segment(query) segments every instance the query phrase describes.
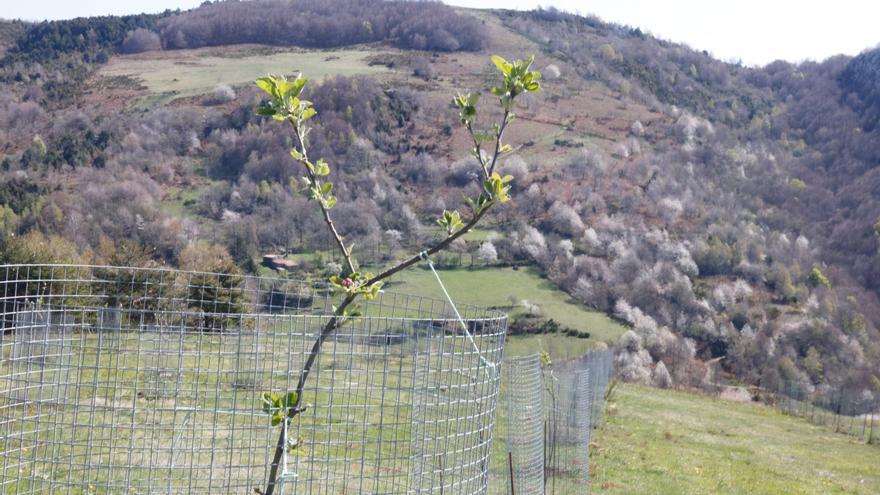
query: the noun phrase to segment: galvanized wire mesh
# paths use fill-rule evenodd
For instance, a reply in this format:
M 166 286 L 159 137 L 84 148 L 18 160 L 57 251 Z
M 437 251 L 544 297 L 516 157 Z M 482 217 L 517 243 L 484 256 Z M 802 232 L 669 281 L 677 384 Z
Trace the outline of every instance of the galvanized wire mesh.
M 293 391 L 317 335 L 328 321 L 333 298 L 326 286 L 299 281 L 158 269 L 31 265 L 0 268 L 0 494 L 247 494 L 264 488 L 281 427 L 273 427 L 261 408 L 262 391 Z M 286 436 L 291 445 L 278 493 L 422 493 L 477 494 L 486 492 L 489 456 L 500 378 L 482 359 L 498 362 L 502 355 L 507 317 L 473 307 L 458 306 L 474 342 L 466 335 L 446 302 L 385 292 L 331 334 L 324 343 L 304 389 L 303 402 L 308 408 L 292 420 Z
M 605 393 L 612 371 L 613 356 L 610 351 L 594 351 L 574 360 L 557 365 L 547 378 L 546 416 L 547 426 L 545 432 L 546 451 L 545 470 L 545 493 L 553 495 L 579 495 L 589 493 L 590 474 L 589 457 L 592 429 L 600 426 Z
M 508 467 L 512 474 L 507 480 L 511 493 L 526 495 L 538 495 L 544 492 L 544 413 L 543 396 L 544 392 L 543 373 L 539 356 L 533 356 L 506 359 L 504 366 L 507 379 L 506 383 L 507 423 L 506 441 L 508 453 Z
M 538 355 L 505 359 L 504 366 L 505 379 L 501 390 L 507 407 L 502 408 L 503 420 L 498 423 L 497 437 L 504 440 L 494 450 L 490 494 L 521 494 L 581 495 L 589 493 L 590 471 L 589 459 L 592 430 L 597 427 L 596 420 L 603 408 L 606 390 L 612 373 L 612 354 L 608 351 L 588 353 L 581 358 L 543 367 Z M 542 468 L 536 472 L 536 465 Z M 532 406 L 541 405 L 540 409 Z
M 610 351 L 596 351 L 587 355 L 586 362 L 587 369 L 590 369 L 592 399 L 591 400 L 591 424 L 593 429 L 601 427 L 604 421 L 604 401 L 607 388 L 610 381 L 613 368 L 613 353 Z
M 850 435 L 868 443 L 880 442 L 880 393 L 865 391 L 857 393 L 852 391 L 828 389 L 822 393 L 816 391 L 810 392 L 803 383 L 790 381 L 781 381 L 767 399 L 784 414 L 801 417 L 814 424 L 826 427 L 838 433 Z
M 582 455 L 588 451 L 588 444 L 583 443 L 583 429 L 589 429 L 591 411 L 590 407 L 582 408 L 584 404 L 582 390 L 582 383 L 576 378 L 581 378 L 574 371 L 555 373 L 549 394 L 551 407 L 547 411 L 547 436 L 546 440 L 547 456 L 546 473 L 548 493 L 559 494 L 576 494 L 585 493 L 585 483 L 589 473 L 583 471 Z

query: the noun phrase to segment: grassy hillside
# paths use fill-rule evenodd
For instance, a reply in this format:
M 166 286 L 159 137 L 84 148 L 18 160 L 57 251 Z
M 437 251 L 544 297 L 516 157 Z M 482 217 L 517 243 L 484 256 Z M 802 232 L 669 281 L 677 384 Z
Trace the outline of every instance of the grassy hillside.
M 211 48 L 165 52 L 152 52 L 136 55 L 115 57 L 99 71 L 99 82 L 102 77 L 105 81 L 135 81 L 148 91 L 141 102 L 145 104 L 163 104 L 179 98 L 190 97 L 208 93 L 221 83 L 233 86 L 250 83 L 257 77 L 269 73 L 293 74 L 300 71 L 313 80 L 319 80 L 332 75 L 376 74 L 386 70 L 384 66 L 369 66 L 365 59 L 372 52 L 357 49 L 300 50 L 248 45 L 218 48 Z
M 621 385 L 608 405 L 607 425 L 594 436 L 592 493 L 654 494 L 880 494 L 880 446 L 859 443 L 850 438 L 758 405 L 737 403 L 679 392 L 658 390 L 631 385 Z
M 505 356 L 523 356 L 532 355 L 542 350 L 547 351 L 555 363 L 580 357 L 591 350 L 596 345 L 596 339 L 583 339 L 558 333 L 556 334 L 530 335 L 513 335 L 508 337 L 505 352 Z
M 302 173 L 289 158 L 290 135 L 255 114 L 258 89 L 248 81 L 264 73 L 304 71 L 314 82 L 307 90 L 318 103 L 310 154 L 330 162 L 340 205 L 333 213 L 341 234 L 360 248 L 384 238 L 389 230 L 406 233 L 401 245 L 417 244 L 410 236 L 444 209 L 462 208 L 462 194 L 480 187 L 466 156 L 474 145 L 448 100 L 455 92 L 484 91 L 477 128 L 487 129 L 500 113 L 486 92 L 499 76 L 488 56 L 520 57 L 535 53 L 534 67 L 544 74 L 544 92 L 519 99 L 516 121 L 503 135 L 516 154 L 499 165 L 516 177 L 513 201 L 490 216 L 501 263 L 536 263 L 561 290 L 524 273 L 448 271 L 455 299 L 520 311 L 522 298 L 543 307 L 543 315 L 607 341 L 622 329 L 585 308 L 600 308 L 640 327 L 643 344 L 650 344 L 652 361 L 638 360 L 642 373 L 662 359 L 680 385 L 699 385 L 703 361 L 722 357 L 723 371 L 748 384 L 794 372 L 804 385 L 821 377 L 828 394 L 862 395 L 880 375 L 880 302 L 874 289 L 878 274 L 876 225 L 880 206 L 869 193 L 880 178 L 876 165 L 878 137 L 851 108 L 865 94 L 837 84 L 847 60 L 748 69 L 622 26 L 551 12 L 465 11 L 481 21 L 467 24 L 488 34 L 488 46 L 477 52 L 404 51 L 401 36 L 357 37 L 365 26 L 326 7 L 319 22 L 321 46 L 353 43 L 337 50 L 235 45 L 122 55 L 115 49 L 129 30 L 121 19 L 88 19 L 28 28 L 29 63 L 0 72 L 0 84 L 11 98 L 0 103 L 0 180 L 0 236 L 19 239 L 29 231 L 56 237 L 34 240 L 33 246 L 74 242 L 77 253 L 103 263 L 116 254 L 142 253 L 157 263 L 177 266 L 192 239 L 221 244 L 243 268 L 266 252 L 327 248 L 327 236 L 316 211 L 290 182 Z M 241 36 L 260 26 L 229 14 L 253 8 L 254 2 L 220 2 L 201 10 L 231 9 L 209 37 L 179 43 L 162 32 L 165 48 L 287 39 Z M 397 290 L 440 295 L 429 273 L 415 271 L 402 276 Z M 454 26 L 433 20 L 413 25 L 422 39 Z M 204 98 L 219 82 L 235 86 L 238 97 Z M 353 84 L 324 75 L 366 73 Z M 871 64 L 852 75 L 870 82 Z M 388 9 L 380 0 L 357 3 Z M 102 26 L 116 28 L 92 41 Z M 183 23 L 197 31 L 201 17 Z M 775 342 L 777 351 L 768 357 L 766 342 Z M 564 293 L 575 295 L 585 306 L 573 304 Z M 67 27 L 88 28 L 81 37 Z M 414 215 L 397 215 L 406 204 Z
M 568 296 L 542 277 L 536 269 L 526 268 L 515 270 L 511 268 L 442 269 L 439 274 L 454 300 L 485 307 L 509 307 L 513 301 L 517 306 L 524 300 L 539 305 L 545 318 L 554 319 L 562 325 L 591 333 L 591 340 L 615 341 L 626 329 L 603 313 L 591 311 Z M 393 279 L 389 289 L 399 292 L 442 299 L 442 292 L 431 271 L 425 268 L 416 268 L 402 272 Z M 521 305 L 511 308 L 510 314 L 515 317 L 524 313 Z

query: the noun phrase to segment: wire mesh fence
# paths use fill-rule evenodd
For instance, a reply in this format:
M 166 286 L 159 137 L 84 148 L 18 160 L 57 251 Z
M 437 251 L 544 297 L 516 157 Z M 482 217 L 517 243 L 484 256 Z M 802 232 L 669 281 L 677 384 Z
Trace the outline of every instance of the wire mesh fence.
M 589 493 L 590 480 L 589 453 L 592 430 L 601 426 L 605 392 L 612 373 L 613 356 L 611 351 L 593 351 L 578 359 L 559 364 L 548 378 L 549 386 L 547 390 L 549 406 L 546 412 L 546 450 L 545 493 L 553 495 L 577 495 Z
M 506 359 L 504 365 L 506 376 L 503 390 L 506 406 L 503 410 L 507 420 L 499 422 L 499 437 L 505 440 L 495 450 L 491 493 L 519 495 L 580 495 L 589 493 L 590 472 L 589 455 L 592 430 L 598 426 L 604 404 L 605 392 L 612 373 L 612 356 L 610 351 L 590 352 L 578 359 L 551 366 L 542 366 L 539 356 Z
M 827 390 L 823 393 L 809 390 L 801 382 L 783 381 L 776 388 L 769 400 L 777 409 L 786 414 L 803 418 L 813 424 L 824 426 L 836 432 L 852 436 L 868 443 L 880 443 L 880 395 L 864 391 L 856 392 L 848 390 Z
M 326 286 L 299 281 L 158 269 L 32 265 L 0 268 L 0 494 L 246 494 L 265 489 L 279 435 L 284 435 L 284 460 L 276 493 L 422 493 L 477 494 L 487 491 L 489 458 L 500 380 L 498 372 L 485 364 L 501 361 L 507 321 L 504 315 L 460 305 L 467 333 L 444 301 L 387 293 L 360 307 L 362 316 L 351 318 L 331 332 L 321 347 L 303 391 L 303 410 L 286 427 L 273 425 L 262 409 L 262 393 L 293 391 L 318 335 L 330 319 L 333 296 Z
M 544 393 L 543 374 L 539 355 L 506 359 L 504 364 L 506 376 L 507 435 L 506 439 L 508 454 L 507 462 L 510 475 L 507 481 L 510 493 L 527 494 L 543 494 L 544 480 L 544 410 L 543 397 Z
M 591 389 L 591 424 L 594 429 L 602 426 L 604 419 L 604 405 L 605 393 L 611 378 L 613 370 L 613 351 L 594 351 L 583 356 L 570 365 L 573 370 L 581 370 L 585 369 L 590 371 Z

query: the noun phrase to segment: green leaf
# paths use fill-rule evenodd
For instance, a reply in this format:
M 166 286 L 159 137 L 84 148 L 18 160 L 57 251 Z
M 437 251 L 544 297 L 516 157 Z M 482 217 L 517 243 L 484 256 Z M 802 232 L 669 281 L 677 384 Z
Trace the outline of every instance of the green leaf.
M 317 111 L 312 108 L 308 108 L 303 112 L 301 117 L 301 121 L 304 121 L 309 119 L 316 115 Z
M 290 149 L 290 154 L 294 159 L 298 161 L 302 161 L 303 157 L 301 153 L 295 149 Z
M 321 191 L 323 195 L 325 195 L 329 194 L 332 189 L 333 185 L 332 183 L 328 182 L 322 185 Z
M 509 195 L 510 188 L 507 184 L 513 180 L 513 176 L 508 175 L 503 177 L 502 178 L 498 172 L 494 172 L 488 179 L 484 180 L 484 188 L 491 199 L 500 202 L 506 202 L 511 199 Z
M 474 215 L 478 214 L 488 207 L 491 202 L 490 197 L 483 193 L 482 193 L 474 199 L 466 197 L 465 198 L 472 210 Z M 491 190 L 489 181 L 484 181 L 484 188 L 486 188 L 488 193 Z
M 277 87 L 274 76 L 268 75 L 270 76 L 261 77 L 256 80 L 256 84 L 262 89 L 270 95 L 274 97 L 278 97 L 277 91 Z
M 440 226 L 444 227 L 450 236 L 456 229 L 462 225 L 460 213 L 456 210 L 452 211 L 444 210 L 442 218 L 438 219 L 437 222 Z
M 299 437 L 295 440 L 288 440 L 287 444 L 288 452 L 294 454 L 298 455 L 302 455 L 306 453 L 306 452 L 302 447 L 303 442 L 302 437 Z
M 264 392 L 262 398 L 262 408 L 265 414 L 270 414 L 274 406 L 275 401 L 275 397 L 273 393 L 269 392 Z
M 329 165 L 320 158 L 315 165 L 314 173 L 319 176 L 327 176 L 330 172 Z
M 294 80 L 288 80 L 282 76 L 276 78 L 276 82 L 278 95 L 279 98 L 285 98 L 289 100 L 293 100 L 299 95 L 307 80 L 300 75 L 298 75 Z
M 291 97 L 297 97 L 301 92 L 308 80 L 300 75 L 298 75 L 296 79 L 290 83 L 285 94 L 286 96 Z
M 265 107 L 261 107 L 257 110 L 257 114 L 261 116 L 272 116 L 276 114 L 277 113 L 275 109 L 267 106 Z
M 383 284 L 382 282 L 376 282 L 369 287 L 364 294 L 365 300 L 370 301 L 374 299 L 379 293 Z
M 492 61 L 499 70 L 506 75 L 510 73 L 512 65 L 503 58 L 497 55 L 493 55 L 491 58 Z
M 493 137 L 493 135 L 488 131 L 482 131 L 474 133 L 474 139 L 478 141 L 476 142 L 482 143 L 490 141 Z
M 285 408 L 291 408 L 295 406 L 297 401 L 298 395 L 296 391 L 290 391 L 286 394 L 284 404 Z
M 283 415 L 281 411 L 279 411 L 272 415 L 271 421 L 271 425 L 274 426 L 278 426 L 282 421 L 284 416 Z

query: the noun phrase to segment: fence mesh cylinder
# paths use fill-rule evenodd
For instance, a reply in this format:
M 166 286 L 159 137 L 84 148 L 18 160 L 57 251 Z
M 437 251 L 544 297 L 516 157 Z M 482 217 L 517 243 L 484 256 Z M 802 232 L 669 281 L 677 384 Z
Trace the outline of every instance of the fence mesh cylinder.
M 601 421 L 605 395 L 611 375 L 613 357 L 611 351 L 592 351 L 580 358 L 558 364 L 548 377 L 547 394 L 545 398 L 547 425 L 545 437 L 546 447 L 545 493 L 552 495 L 583 495 L 589 493 L 590 479 L 589 459 L 592 430 L 598 427 Z
M 318 335 L 329 321 L 333 298 L 327 287 L 290 280 L 168 270 L 86 266 L 0 266 L 0 494 L 248 494 L 265 489 L 281 428 L 262 409 L 263 391 L 283 393 L 294 389 Z M 499 382 L 498 372 L 485 363 L 500 363 L 507 323 L 505 315 L 459 305 L 471 339 L 445 302 L 384 292 L 372 302 L 362 304 L 361 313 L 327 334 L 302 393 L 304 409 L 287 427 L 288 449 L 275 494 L 348 493 L 418 493 L 485 494 Z
M 507 423 L 506 442 L 510 475 L 506 480 L 514 486 L 507 492 L 522 495 L 540 495 L 544 493 L 544 434 L 543 375 L 539 355 L 517 358 L 508 358 L 505 362 L 507 406 Z

